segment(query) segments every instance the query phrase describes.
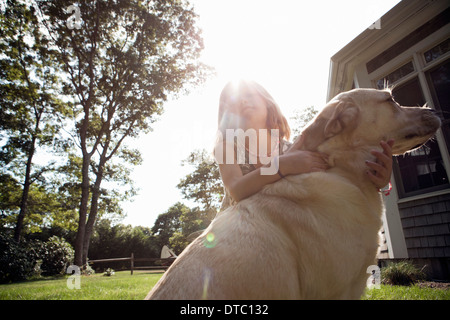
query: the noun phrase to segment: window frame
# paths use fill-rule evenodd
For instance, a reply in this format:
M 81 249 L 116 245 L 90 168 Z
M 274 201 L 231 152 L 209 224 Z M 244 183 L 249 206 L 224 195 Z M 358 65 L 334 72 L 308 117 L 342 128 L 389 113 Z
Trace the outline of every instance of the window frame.
M 389 61 L 379 68 L 368 75 L 369 80 L 373 88 L 378 88 L 378 81 L 389 75 L 409 62 L 413 62 L 414 71 L 393 83 L 389 83 L 389 87 L 404 84 L 415 78 L 417 78 L 428 107 L 436 109 L 434 103 L 427 76 L 427 72 L 442 64 L 450 59 L 450 51 L 429 62 L 425 61 L 425 52 L 426 52 L 448 39 L 450 33 L 443 28 L 429 36 L 396 57 Z M 450 191 L 450 185 L 448 184 L 435 186 L 405 193 L 398 165 L 394 163 L 393 170 L 393 175 L 395 179 L 399 200 L 406 201 L 410 198 L 416 198 L 421 195 L 425 197 L 429 194 L 439 192 L 446 192 Z M 439 129 L 436 135 L 436 139 L 442 158 L 444 167 L 447 173 L 448 178 L 450 178 L 450 160 L 449 153 L 442 129 Z

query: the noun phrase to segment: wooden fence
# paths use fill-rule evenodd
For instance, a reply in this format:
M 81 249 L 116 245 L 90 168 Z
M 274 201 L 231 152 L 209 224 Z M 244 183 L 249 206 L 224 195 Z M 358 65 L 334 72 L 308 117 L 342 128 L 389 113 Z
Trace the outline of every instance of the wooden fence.
M 88 260 L 88 263 L 91 264 L 107 262 L 124 261 L 130 261 L 130 270 L 132 276 L 134 270 L 152 270 L 156 269 L 160 270 L 164 270 L 168 269 L 170 265 L 174 260 L 174 258 L 135 258 L 132 252 L 130 257 L 120 258 L 99 259 L 93 260 Z M 163 265 L 157 266 L 135 266 L 135 262 L 154 262 L 157 261 L 161 261 Z

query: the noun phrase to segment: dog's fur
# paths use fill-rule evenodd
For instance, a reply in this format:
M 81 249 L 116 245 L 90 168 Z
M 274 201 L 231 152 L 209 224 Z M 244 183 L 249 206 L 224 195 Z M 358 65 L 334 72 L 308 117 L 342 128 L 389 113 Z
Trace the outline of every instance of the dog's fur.
M 402 107 L 392 101 L 390 90 L 357 89 L 337 95 L 319 114 L 302 133 L 304 140 L 302 144 L 297 139 L 292 148 L 328 153 L 331 168 L 326 172 L 313 173 L 289 176 L 265 187 L 261 191 L 218 214 L 209 227 L 187 247 L 149 293 L 145 299 L 359 299 L 366 285 L 368 266 L 374 264 L 378 245 L 378 235 L 381 225 L 382 203 L 381 196 L 366 174 L 365 160 L 376 161 L 369 151 L 380 148 L 379 144 L 381 140 L 395 139 L 393 154 L 402 154 L 426 142 L 440 126 L 440 121 L 430 109 L 422 107 Z

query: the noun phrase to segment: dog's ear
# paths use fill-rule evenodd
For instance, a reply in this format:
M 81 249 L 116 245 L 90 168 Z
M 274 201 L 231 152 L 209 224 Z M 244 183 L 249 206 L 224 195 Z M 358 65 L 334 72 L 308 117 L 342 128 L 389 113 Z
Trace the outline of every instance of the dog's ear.
M 336 102 L 336 105 L 332 117 L 328 121 L 325 126 L 324 131 L 325 138 L 329 138 L 336 135 L 345 129 L 352 128 L 356 127 L 357 123 L 357 119 L 360 112 L 358 106 L 354 103 L 353 99 L 346 97 L 348 98 L 343 98 Z
M 318 146 L 327 139 L 339 133 L 347 128 L 356 127 L 359 114 L 359 108 L 353 100 L 349 97 L 343 97 L 329 102 L 324 108 L 303 130 L 301 135 L 294 142 L 290 149 L 316 151 Z

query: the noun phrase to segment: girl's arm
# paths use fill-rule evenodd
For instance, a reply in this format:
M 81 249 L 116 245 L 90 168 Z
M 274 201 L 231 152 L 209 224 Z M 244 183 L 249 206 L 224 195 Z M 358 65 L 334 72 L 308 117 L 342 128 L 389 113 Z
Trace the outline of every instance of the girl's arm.
M 268 175 L 262 175 L 259 168 L 243 176 L 239 165 L 235 163 L 233 164 L 219 164 L 219 168 L 223 182 L 233 199 L 238 202 L 258 192 L 266 185 L 277 181 L 282 178 L 278 174 Z M 324 171 L 329 167 L 324 159 L 325 155 L 320 153 L 305 151 L 290 151 L 287 153 L 279 156 L 279 171 L 285 176 L 293 174 L 298 174 L 310 172 Z
M 223 183 L 233 199 L 238 202 L 258 192 L 266 185 L 277 181 L 282 178 L 278 174 L 270 175 L 262 175 L 259 168 L 245 175 L 243 175 L 238 164 L 219 164 L 219 168 Z
M 262 175 L 259 168 L 245 175 L 243 175 L 238 164 L 219 164 L 219 168 L 223 182 L 233 199 L 238 202 L 258 192 L 266 185 L 277 181 L 282 178 L 278 174 L 270 175 Z M 328 167 L 325 154 L 321 153 L 291 149 L 286 153 L 279 157 L 279 170 L 284 176 L 303 173 L 325 171 Z M 392 170 L 392 153 L 391 148 L 395 141 L 392 140 L 387 142 L 380 142 L 384 152 L 373 151 L 373 154 L 377 157 L 378 163 L 367 163 L 368 166 L 376 173 L 368 172 L 369 177 L 376 186 L 380 188 L 386 185 L 389 181 Z

